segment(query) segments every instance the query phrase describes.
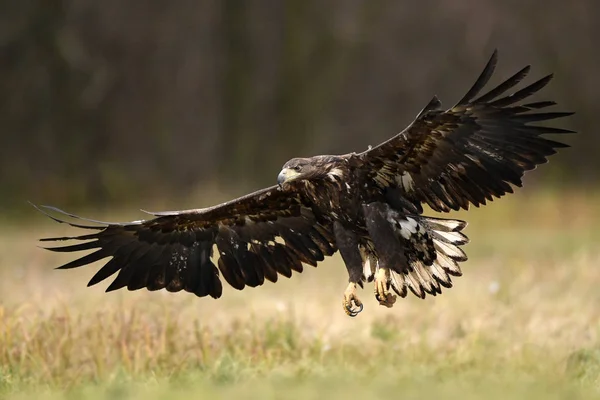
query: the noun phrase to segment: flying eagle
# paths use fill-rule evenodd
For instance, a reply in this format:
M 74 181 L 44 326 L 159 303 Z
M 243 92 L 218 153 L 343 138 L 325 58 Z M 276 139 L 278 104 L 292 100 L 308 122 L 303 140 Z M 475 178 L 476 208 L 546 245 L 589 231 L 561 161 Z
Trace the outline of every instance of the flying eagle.
M 530 124 L 565 117 L 573 113 L 539 111 L 555 104 L 551 101 L 521 102 L 549 84 L 551 74 L 519 90 L 511 91 L 530 71 L 528 65 L 487 93 L 477 97 L 492 75 L 497 62 L 495 51 L 475 84 L 456 105 L 444 111 L 435 96 L 408 127 L 390 139 L 361 153 L 295 158 L 285 163 L 275 185 L 213 207 L 180 211 L 151 213 L 152 219 L 123 223 L 102 222 L 82 218 L 51 207 L 43 207 L 43 211 L 56 221 L 91 231 L 79 236 L 47 238 L 42 241 L 77 240 L 77 244 L 47 248 L 56 252 L 95 251 L 59 267 L 63 269 L 76 268 L 110 257 L 109 261 L 91 278 L 88 287 L 117 274 L 107 291 L 123 288 L 190 292 L 197 296 L 219 298 L 222 294 L 222 279 L 237 290 L 277 281 L 280 275 L 290 278 L 294 271 L 302 272 L 305 264 L 314 266 L 339 250 L 349 275 L 349 284 L 343 295 L 343 308 L 348 315 L 355 316 L 364 308 L 355 291 L 365 283 L 374 281 L 375 295 L 380 304 L 391 308 L 398 296 L 405 297 L 409 291 L 418 297 L 433 296 L 452 286 L 451 278 L 461 276 L 459 264 L 468 258 L 460 247 L 469 241 L 462 231 L 466 225 L 464 221 L 423 216 L 423 204 L 440 213 L 483 205 L 521 186 L 523 173 L 547 161 L 547 157 L 566 145 L 540 136 L 544 134 L 566 134 L 574 131 Z

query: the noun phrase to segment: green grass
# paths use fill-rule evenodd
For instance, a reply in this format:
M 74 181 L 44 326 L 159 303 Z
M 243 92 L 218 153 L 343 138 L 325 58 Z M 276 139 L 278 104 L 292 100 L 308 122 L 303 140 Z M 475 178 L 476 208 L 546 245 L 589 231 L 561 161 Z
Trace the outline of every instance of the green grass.
M 392 310 L 377 306 L 370 285 L 359 293 L 366 307 L 356 319 L 348 318 L 341 309 L 341 297 L 348 277 L 338 256 L 293 278 L 239 292 L 227 287 L 221 300 L 199 299 L 190 294 L 140 291 L 103 294 L 105 286 L 84 287 L 98 267 L 61 271 L 51 269 L 70 257 L 36 249 L 35 238 L 68 233 L 68 229 L 40 217 L 31 224 L 6 226 L 0 237 L 0 398 L 94 399 L 173 398 L 341 399 L 346 398 L 544 398 L 591 398 L 600 397 L 600 270 L 599 229 L 600 203 L 597 197 L 577 193 L 560 197 L 548 194 L 530 195 L 523 193 L 471 212 L 456 215 L 471 222 L 466 232 L 473 241 L 465 248 L 471 259 L 463 265 L 464 276 L 455 280 L 455 287 L 425 301 L 412 297 L 399 300 Z M 138 218 L 134 211 L 124 219 Z M 103 217 L 91 212 L 84 213 L 92 217 Z

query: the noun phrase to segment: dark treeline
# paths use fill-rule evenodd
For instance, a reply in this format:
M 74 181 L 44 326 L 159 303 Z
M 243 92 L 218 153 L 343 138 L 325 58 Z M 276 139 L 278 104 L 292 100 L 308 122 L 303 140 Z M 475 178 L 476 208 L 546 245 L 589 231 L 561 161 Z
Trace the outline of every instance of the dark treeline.
M 63 205 L 77 203 L 101 204 L 114 201 L 143 201 L 149 197 L 183 196 L 205 185 L 239 193 L 273 183 L 280 166 L 292 156 L 357 151 L 386 139 L 409 123 L 435 93 L 450 107 L 470 86 L 495 47 L 500 50 L 500 62 L 495 83 L 529 63 L 536 78 L 553 71 L 556 78 L 543 94 L 578 114 L 564 124 L 583 133 L 567 139 L 576 148 L 565 151 L 531 180 L 550 184 L 595 182 L 600 165 L 597 111 L 600 87 L 600 3 L 594 0 L 564 1 L 429 0 L 413 1 L 335 0 L 266 1 L 210 0 L 155 1 L 32 0 L 2 2 L 0 13 L 0 119 L 2 130 L 0 141 L 0 202 L 45 201 Z

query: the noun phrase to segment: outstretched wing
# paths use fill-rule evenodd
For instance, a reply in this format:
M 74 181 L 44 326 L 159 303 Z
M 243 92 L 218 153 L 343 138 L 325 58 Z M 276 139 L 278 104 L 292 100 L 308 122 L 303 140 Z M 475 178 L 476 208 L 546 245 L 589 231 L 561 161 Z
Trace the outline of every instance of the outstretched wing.
M 153 213 L 154 219 L 124 223 L 110 223 L 86 219 L 49 207 L 39 209 L 55 220 L 79 228 L 96 231 L 82 236 L 49 238 L 41 241 L 60 241 L 67 240 L 84 241 L 78 244 L 47 248 L 55 252 L 95 251 L 58 268 L 65 269 L 83 266 L 108 257 L 113 257 L 90 279 L 89 287 L 119 272 L 106 291 L 126 287 L 130 290 L 145 288 L 152 290 L 165 289 L 172 292 L 184 290 L 200 296 L 220 297 L 222 293 L 220 275 L 233 287 L 240 290 L 247 286 L 255 287 L 267 280 L 276 282 L 279 274 L 289 278 L 293 271 L 302 272 L 304 263 L 314 265 L 336 251 L 330 224 L 317 220 L 310 207 L 304 204 L 301 193 L 274 186 L 214 207 L 203 209 L 158 213 Z M 84 220 L 83 224 L 66 221 L 66 218 Z M 215 244 L 218 252 L 211 258 Z M 47 212 L 60 215 L 55 217 Z
M 532 102 L 525 104 L 517 104 L 546 86 L 551 79 L 551 74 L 522 89 L 508 95 L 503 95 L 519 83 L 529 72 L 530 66 L 524 68 L 498 86 L 482 96 L 475 98 L 491 77 L 497 62 L 496 50 L 484 70 L 468 93 L 453 107 L 446 111 L 440 111 L 441 102 L 435 97 L 406 129 L 391 139 L 358 155 L 371 171 L 371 177 L 380 188 L 401 190 L 403 196 L 420 207 L 420 203 L 426 203 L 435 211 L 448 211 L 468 208 L 470 204 L 478 206 L 513 191 L 512 185 L 521 186 L 523 173 L 547 161 L 547 157 L 566 145 L 540 136 L 544 134 L 565 134 L 573 131 L 547 126 L 529 125 L 534 122 L 552 120 L 573 114 L 565 112 L 539 112 L 556 103 L 549 101 Z

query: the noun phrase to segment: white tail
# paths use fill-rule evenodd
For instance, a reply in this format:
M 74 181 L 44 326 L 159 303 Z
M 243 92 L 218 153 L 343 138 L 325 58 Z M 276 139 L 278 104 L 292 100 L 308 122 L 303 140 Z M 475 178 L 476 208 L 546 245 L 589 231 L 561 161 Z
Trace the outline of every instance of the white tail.
M 394 291 L 400 296 L 405 297 L 409 288 L 417 297 L 424 298 L 426 293 L 434 295 L 441 293 L 441 287 L 452 288 L 451 276 L 461 276 L 462 274 L 459 263 L 467 260 L 467 256 L 459 246 L 469 243 L 469 239 L 461 232 L 467 225 L 465 221 L 435 218 L 414 215 L 412 216 L 399 216 L 393 222 L 398 238 L 402 241 L 408 265 L 402 268 L 391 271 L 391 284 Z M 374 269 L 371 264 L 370 269 Z

